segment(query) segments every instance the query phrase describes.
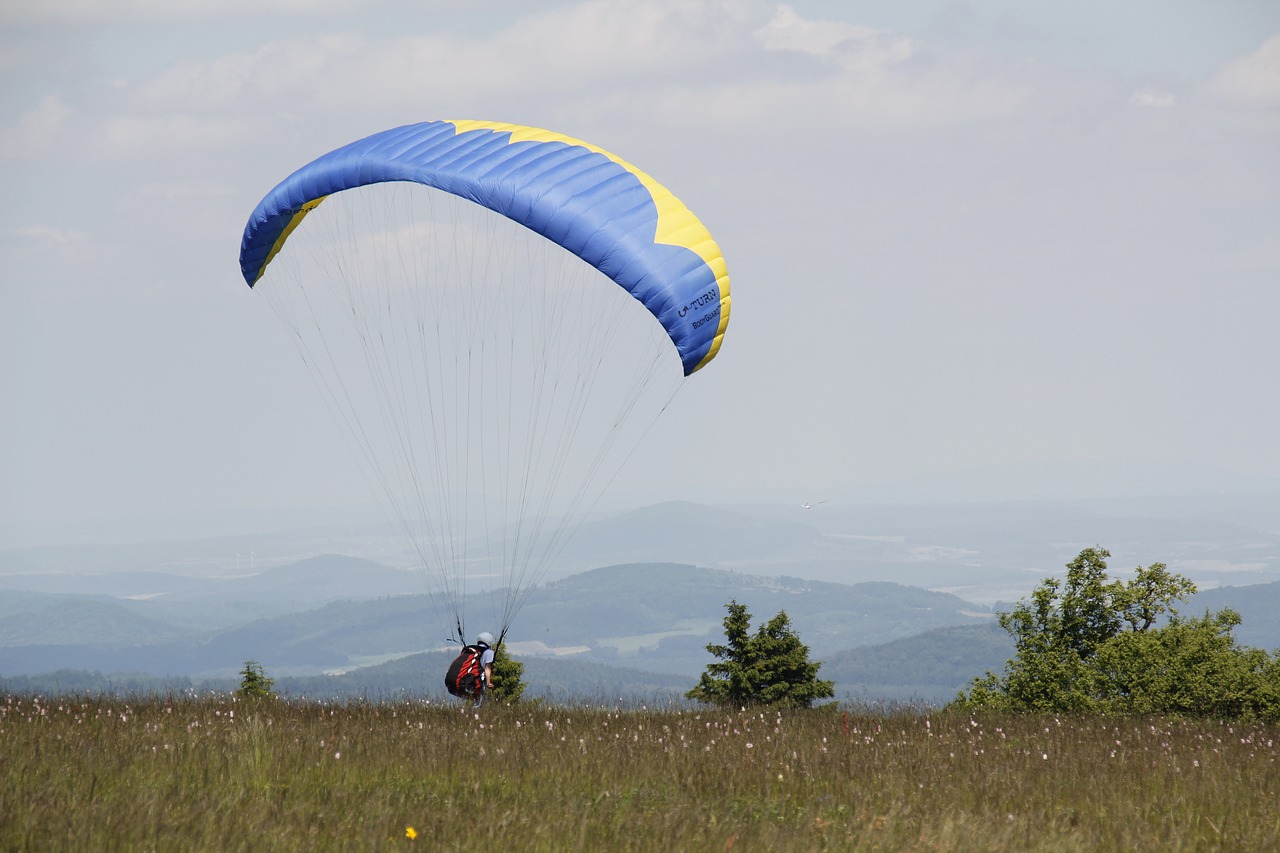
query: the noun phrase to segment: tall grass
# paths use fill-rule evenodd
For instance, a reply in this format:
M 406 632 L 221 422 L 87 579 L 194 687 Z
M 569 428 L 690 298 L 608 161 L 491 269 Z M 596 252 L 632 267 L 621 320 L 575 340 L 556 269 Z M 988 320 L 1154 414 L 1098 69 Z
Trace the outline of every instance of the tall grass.
M 488 706 L 476 713 L 424 702 L 332 705 L 223 697 L 124 700 L 15 697 L 0 698 L 0 850 L 413 850 L 776 850 L 1280 850 L 1280 733 L 1274 725 L 1164 719 L 929 716 L 908 713 L 628 710 L 588 707 Z

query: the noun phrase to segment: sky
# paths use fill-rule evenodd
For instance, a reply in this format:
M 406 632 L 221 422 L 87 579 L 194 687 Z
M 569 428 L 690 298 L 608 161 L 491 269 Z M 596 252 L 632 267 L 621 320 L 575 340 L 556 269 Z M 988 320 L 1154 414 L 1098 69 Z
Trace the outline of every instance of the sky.
M 1268 0 L 1083 0 L 1077 3 L 688 0 L 517 2 L 278 0 L 9 0 L 0 14 L 0 547 L 152 535 L 233 533 L 246 524 L 327 518 L 373 500 L 363 477 L 274 318 L 238 273 L 239 240 L 249 212 L 278 180 L 321 153 L 379 130 L 424 119 L 479 118 L 544 127 L 604 146 L 658 178 L 698 214 L 722 247 L 732 281 L 733 314 L 719 358 L 690 380 L 609 493 L 621 505 L 661 501 L 974 500 L 1280 492 L 1280 5 Z

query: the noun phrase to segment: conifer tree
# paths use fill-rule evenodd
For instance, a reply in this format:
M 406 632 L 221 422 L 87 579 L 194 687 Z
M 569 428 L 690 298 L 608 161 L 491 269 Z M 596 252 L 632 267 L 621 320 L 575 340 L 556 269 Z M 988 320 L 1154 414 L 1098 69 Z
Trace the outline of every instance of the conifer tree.
M 697 687 L 687 692 L 685 697 L 706 703 L 731 707 L 748 705 L 787 708 L 810 707 L 814 701 L 834 696 L 834 683 L 816 678 L 821 662 L 810 662 L 808 647 L 801 642 L 784 610 L 760 628 L 754 636 L 750 634 L 751 617 L 746 607 L 735 600 L 726 605 L 728 613 L 724 620 L 726 644 L 708 644 L 707 651 L 720 660 L 708 664 Z
M 268 677 L 263 666 L 254 660 L 247 660 L 241 672 L 241 684 L 238 691 L 239 695 L 245 698 L 271 698 L 274 685 L 274 680 Z
M 519 700 L 526 686 L 522 680 L 524 666 L 522 662 L 513 659 L 507 654 L 505 643 L 500 643 L 495 649 L 493 665 L 493 683 L 489 689 L 490 698 L 497 701 L 514 702 Z

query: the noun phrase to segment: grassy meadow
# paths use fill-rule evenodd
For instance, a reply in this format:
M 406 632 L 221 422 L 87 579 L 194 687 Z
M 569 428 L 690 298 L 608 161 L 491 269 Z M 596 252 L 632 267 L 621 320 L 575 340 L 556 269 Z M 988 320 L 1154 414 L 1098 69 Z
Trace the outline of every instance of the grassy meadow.
M 1280 728 L 1252 723 L 1143 718 L 999 717 L 826 709 L 804 712 L 614 709 L 594 707 L 488 706 L 476 712 L 424 702 L 329 704 L 237 699 L 231 696 L 129 699 L 0 697 L 0 850 L 708 850 L 1153 850 L 1280 850 Z

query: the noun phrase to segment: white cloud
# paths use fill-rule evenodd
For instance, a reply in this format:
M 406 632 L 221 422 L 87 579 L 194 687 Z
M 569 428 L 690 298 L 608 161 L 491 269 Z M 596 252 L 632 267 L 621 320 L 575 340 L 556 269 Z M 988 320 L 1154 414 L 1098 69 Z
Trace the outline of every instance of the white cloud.
M 19 118 L 15 125 L 0 129 L 0 159 L 41 154 L 57 136 L 71 115 L 71 110 L 59 95 L 47 95 L 33 108 Z
M 31 246 L 38 248 L 54 248 L 84 239 L 86 235 L 82 232 L 71 230 L 61 229 L 43 225 L 31 225 L 13 229 L 10 234 Z
M 1159 92 L 1152 88 L 1147 87 L 1136 91 L 1132 94 L 1129 103 L 1136 107 L 1161 109 L 1170 108 L 1176 104 L 1175 96 L 1171 93 Z
M 104 142 L 109 149 L 119 155 L 149 157 L 167 150 L 180 157 L 196 152 L 222 149 L 253 137 L 254 125 L 249 120 L 230 117 L 204 117 L 185 114 L 175 114 L 165 116 L 149 117 L 129 116 L 109 119 L 104 126 Z
M 182 62 L 148 78 L 136 86 L 140 106 L 160 109 L 177 104 L 188 110 L 203 111 L 252 108 L 279 98 L 296 98 L 298 93 L 319 90 L 320 97 L 332 98 L 331 79 L 344 73 L 334 68 L 345 60 L 358 65 L 376 59 L 383 46 L 352 35 L 319 34 L 269 42 L 253 53 L 234 53 L 206 62 Z
M 305 139 L 305 150 L 313 154 L 383 127 L 429 118 L 487 118 L 548 126 L 608 144 L 610 137 L 593 135 L 606 126 L 630 135 L 648 128 L 680 131 L 713 127 L 726 134 L 803 125 L 838 134 L 851 130 L 896 131 L 961 124 L 1010 114 L 1024 102 L 1030 88 L 922 42 L 868 27 L 805 18 L 792 8 L 754 0 L 590 0 L 574 3 L 519 5 L 496 3 L 494 21 L 511 20 L 507 26 L 481 32 L 416 26 L 401 35 L 316 30 L 334 22 L 321 15 L 297 35 L 270 40 L 205 61 L 186 59 L 149 75 L 127 79 L 108 72 L 92 86 L 48 96 L 12 127 L 0 131 L 0 157 L 35 156 L 55 145 L 66 160 L 83 164 L 110 161 L 146 166 L 151 181 L 178 180 L 215 155 L 262 150 L 264 139 Z M 122 16 L 151 8 L 144 0 L 125 0 Z M 88 4 L 63 4 L 69 15 L 91 15 Z M 288 5 L 266 0 L 269 12 Z
M 266 17 L 304 16 L 313 20 L 316 16 L 327 17 L 351 11 L 351 4 L 345 0 L 183 0 L 177 3 L 169 0 L 42 0 L 7 0 L 0 8 L 0 25 L 56 24 L 60 26 L 115 25 L 132 22 L 148 23 L 259 19 Z M 368 0 L 366 7 L 404 5 Z
M 939 126 L 1008 115 L 1028 98 L 1030 86 L 983 72 L 966 59 L 923 42 L 883 30 L 836 21 L 806 20 L 789 6 L 780 5 L 769 23 L 757 30 L 755 36 L 766 51 L 807 57 L 817 62 L 810 75 L 755 81 L 761 91 L 746 103 L 759 103 L 762 95 L 779 114 L 796 113 L 821 116 L 834 125 L 886 130 Z
M 1275 106 L 1280 105 L 1280 33 L 1270 37 L 1253 53 L 1235 59 L 1225 65 L 1211 81 L 1209 89 L 1222 97 L 1244 105 Z
M 228 105 L 243 92 L 253 66 L 253 57 L 247 54 L 239 53 L 222 57 L 208 63 L 183 62 L 147 79 L 134 88 L 139 102 L 161 106 L 182 104 L 189 108 L 203 109 Z
M 657 127 L 691 120 L 746 125 L 819 121 L 832 126 L 883 129 L 942 126 L 1010 114 L 1026 100 L 1030 86 L 975 67 L 967 60 L 913 40 L 867 27 L 805 19 L 789 7 L 718 0 L 655 0 L 645 3 L 597 0 L 527 15 L 506 29 L 480 37 L 451 32 L 387 38 L 334 34 L 275 41 L 255 52 L 176 66 L 137 87 L 148 111 L 171 105 L 189 113 L 225 109 L 361 116 L 394 114 L 406 120 L 459 114 L 492 117 L 501 109 L 517 120 L 536 121 L 578 111 L 616 113 Z
M 803 19 L 791 6 L 779 5 L 771 21 L 755 33 L 766 50 L 788 50 L 806 53 L 821 57 L 829 57 L 838 47 L 849 42 L 867 42 L 888 34 L 873 28 L 836 21 L 814 21 Z M 910 55 L 910 39 L 898 38 L 894 41 L 903 59 Z

